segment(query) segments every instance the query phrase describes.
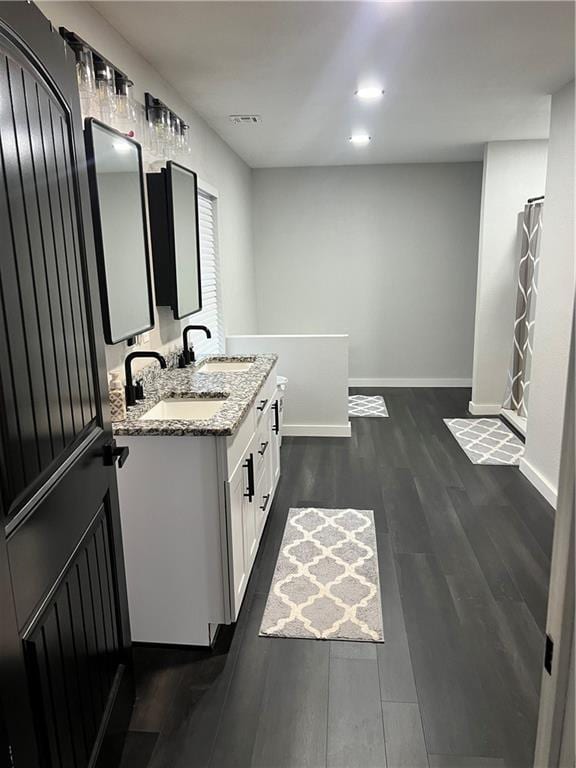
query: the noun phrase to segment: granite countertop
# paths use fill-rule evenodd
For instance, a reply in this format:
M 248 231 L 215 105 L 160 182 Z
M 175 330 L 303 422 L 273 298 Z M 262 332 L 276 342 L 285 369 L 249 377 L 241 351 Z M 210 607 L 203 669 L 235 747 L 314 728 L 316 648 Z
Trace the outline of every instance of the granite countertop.
M 127 409 L 126 419 L 112 423 L 114 435 L 135 436 L 231 436 L 236 432 L 277 360 L 277 354 L 253 356 L 208 356 L 184 369 L 173 367 L 163 370 L 155 366 L 150 366 L 144 375 L 144 390 L 146 399 Z M 161 400 L 172 398 L 191 398 L 207 399 L 225 397 L 226 401 L 218 413 L 213 418 L 202 420 L 139 420 L 142 416 Z M 197 373 L 202 364 L 211 361 L 229 361 L 254 362 L 248 371 L 232 373 Z

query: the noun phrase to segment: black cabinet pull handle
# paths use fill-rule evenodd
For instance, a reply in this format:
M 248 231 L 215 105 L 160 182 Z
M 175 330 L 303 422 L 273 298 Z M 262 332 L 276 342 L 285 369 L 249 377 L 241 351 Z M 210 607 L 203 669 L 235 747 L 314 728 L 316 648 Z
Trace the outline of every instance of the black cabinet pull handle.
M 255 491 L 254 474 L 254 458 L 251 452 L 243 466 L 247 469 L 248 473 L 248 481 L 247 492 L 243 494 L 251 503 L 254 496 Z
M 263 498 L 264 504 L 260 506 L 260 509 L 264 512 L 265 512 L 270 498 L 270 494 L 266 494 Z
M 116 441 L 112 440 L 103 447 L 103 462 L 105 466 L 113 466 L 118 460 L 118 467 L 122 468 L 126 461 L 129 455 L 129 447 L 125 446 L 117 446 Z
M 273 430 L 275 434 L 279 435 L 279 402 L 277 399 L 272 406 L 274 413 L 274 417 Z
M 260 400 L 260 405 L 257 406 L 257 410 L 262 411 L 264 410 L 268 401 L 268 399 L 262 399 L 264 400 Z
M 260 456 L 264 456 L 264 455 L 269 444 L 269 441 L 267 441 L 261 443 L 261 448 L 258 452 Z

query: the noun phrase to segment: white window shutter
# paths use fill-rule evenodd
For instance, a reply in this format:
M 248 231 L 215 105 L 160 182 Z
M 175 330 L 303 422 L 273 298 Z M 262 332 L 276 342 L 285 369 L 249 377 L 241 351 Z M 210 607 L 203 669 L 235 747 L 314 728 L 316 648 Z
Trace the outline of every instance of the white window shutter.
M 217 214 L 216 210 L 217 200 L 212 196 L 199 189 L 198 197 L 199 213 L 202 300 L 202 310 L 194 314 L 188 321 L 192 323 L 205 325 L 211 330 L 212 338 L 208 340 L 200 334 L 194 334 L 194 348 L 197 355 L 223 354 L 224 350 L 224 331 L 221 308 L 221 295 L 220 272 L 217 243 Z

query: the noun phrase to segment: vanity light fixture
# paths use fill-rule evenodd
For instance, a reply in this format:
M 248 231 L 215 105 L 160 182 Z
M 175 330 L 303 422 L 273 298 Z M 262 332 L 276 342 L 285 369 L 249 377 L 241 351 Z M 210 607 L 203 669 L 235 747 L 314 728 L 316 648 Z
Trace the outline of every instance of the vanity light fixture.
M 156 154 L 160 156 L 170 157 L 174 155 L 189 154 L 191 149 L 188 131 L 189 127 L 184 120 L 171 110 L 159 99 L 146 92 L 145 97 L 145 107 L 148 122 L 151 128 Z
M 371 137 L 367 134 L 361 133 L 351 135 L 349 138 L 349 142 L 356 146 L 363 146 L 367 145 L 371 141 Z
M 382 88 L 374 86 L 376 87 L 366 87 L 360 88 L 355 91 L 355 95 L 360 99 L 367 101 L 374 101 L 379 99 L 383 96 L 384 92 Z
M 95 117 L 128 135 L 133 136 L 136 125 L 136 109 L 132 94 L 133 81 L 121 70 L 75 33 L 63 27 L 59 27 L 59 33 L 73 50 L 76 60 L 76 72 L 83 117 Z

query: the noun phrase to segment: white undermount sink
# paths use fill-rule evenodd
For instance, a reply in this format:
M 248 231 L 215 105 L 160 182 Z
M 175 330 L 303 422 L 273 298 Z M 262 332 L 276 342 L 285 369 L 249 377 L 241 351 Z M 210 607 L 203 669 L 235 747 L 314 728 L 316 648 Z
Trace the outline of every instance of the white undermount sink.
M 254 363 L 251 361 L 209 361 L 201 365 L 197 372 L 198 373 L 242 373 L 248 371 Z
M 226 401 L 224 398 L 168 398 L 161 401 L 140 417 L 140 420 L 175 420 L 179 421 L 194 420 L 205 420 L 213 418 L 221 409 Z

